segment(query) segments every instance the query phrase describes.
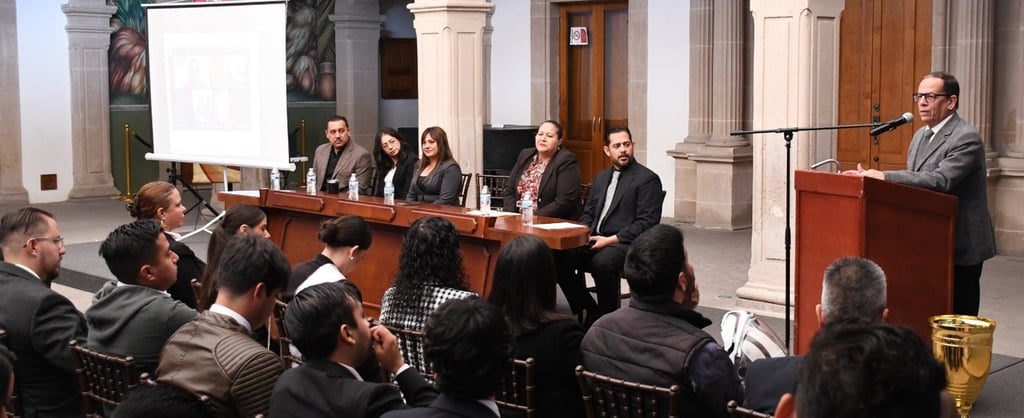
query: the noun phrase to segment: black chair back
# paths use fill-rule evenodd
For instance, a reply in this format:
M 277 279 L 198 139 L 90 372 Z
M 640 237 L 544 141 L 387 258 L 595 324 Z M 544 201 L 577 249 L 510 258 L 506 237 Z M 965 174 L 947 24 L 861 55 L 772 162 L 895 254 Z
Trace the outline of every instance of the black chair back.
M 730 400 L 727 404 L 727 410 L 733 418 L 773 418 L 773 416 L 768 414 L 763 413 L 739 406 L 739 404 L 734 400 Z
M 280 300 L 276 300 L 272 316 L 274 324 L 277 329 L 280 351 L 280 356 L 284 364 L 286 369 L 301 365 L 304 363 L 302 359 L 296 356 L 291 353 L 292 340 L 287 330 L 285 323 L 285 316 L 287 304 Z
M 505 175 L 492 175 L 477 173 L 476 176 L 476 188 L 479 192 L 482 186 L 487 185 L 491 198 L 491 207 L 501 209 L 504 203 L 504 197 L 509 181 L 509 176 Z M 478 199 L 478 209 L 480 209 L 479 198 Z
M 535 388 L 534 375 L 535 360 L 531 357 L 524 360 L 512 359 L 512 367 L 509 374 L 504 377 L 500 391 L 496 393 L 495 400 L 498 406 L 523 413 L 526 418 L 531 418 L 535 416 L 536 412 L 534 404 L 535 400 L 534 395 Z
M 20 418 L 24 415 L 22 409 L 18 395 L 17 380 L 15 380 L 15 386 L 13 391 L 6 403 L 6 414 L 7 418 Z M 11 348 L 8 342 L 8 335 L 5 329 L 0 329 L 0 345 Z
M 617 418 L 660 417 L 679 418 L 678 401 L 680 389 L 676 384 L 668 388 L 631 382 L 606 376 L 585 370 L 583 366 L 577 366 L 576 373 L 580 387 L 586 413 L 588 418 Z
M 118 406 L 124 395 L 140 383 L 140 375 L 136 372 L 134 359 L 130 356 L 125 358 L 100 353 L 89 349 L 79 344 L 77 340 L 72 340 L 70 344 L 75 370 L 82 393 L 83 409 L 87 418 L 104 418 L 104 407 L 112 408 Z
M 460 205 L 464 207 L 466 206 L 466 201 L 469 189 L 470 181 L 472 177 L 472 174 L 461 174 L 461 191 L 459 195 L 460 201 Z

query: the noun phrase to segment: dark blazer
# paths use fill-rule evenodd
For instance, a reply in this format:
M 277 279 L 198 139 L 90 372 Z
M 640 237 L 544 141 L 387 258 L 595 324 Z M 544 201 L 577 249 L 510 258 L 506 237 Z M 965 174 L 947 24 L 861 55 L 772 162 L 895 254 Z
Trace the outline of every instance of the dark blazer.
M 409 368 L 397 376 L 397 382 L 401 393 L 391 384 L 359 381 L 343 366 L 328 360 L 312 360 L 301 366 L 286 371 L 279 379 L 273 390 L 270 406 L 270 416 L 275 417 L 378 417 L 388 411 L 407 408 L 411 406 L 427 406 L 437 398 L 437 391 L 413 368 Z
M 797 368 L 804 358 L 801 356 L 792 356 L 788 357 L 768 358 L 756 360 L 748 366 L 745 376 L 745 407 L 764 413 L 774 415 L 777 404 L 782 395 L 787 393 L 796 394 L 797 378 Z
M 907 160 L 907 170 L 884 172 L 886 180 L 949 194 L 958 197 L 958 210 L 955 228 L 955 242 L 954 265 L 978 265 L 996 254 L 993 225 L 988 207 L 986 168 L 984 145 L 977 130 L 954 113 L 939 132 L 935 133 L 930 142 L 924 139 L 925 127 L 915 133 L 909 148 Z
M 494 413 L 480 402 L 455 399 L 442 394 L 438 398 L 431 403 L 430 406 L 390 412 L 385 414 L 384 417 L 395 418 L 458 418 L 462 417 L 469 418 L 482 418 L 495 417 Z
M 167 291 L 171 296 L 174 299 L 182 302 L 191 308 L 196 310 L 197 304 L 194 292 L 191 286 L 191 279 L 201 279 L 206 264 L 201 260 L 197 256 L 186 244 L 176 241 L 171 235 L 164 233 L 169 243 L 171 251 L 178 255 L 179 259 L 177 265 L 177 280 Z
M 462 174 L 460 166 L 454 161 L 448 161 L 439 164 L 428 176 L 419 176 L 420 167 L 415 168 L 407 200 L 413 202 L 419 202 L 432 203 L 455 206 L 460 206 L 460 198 Z M 425 157 L 419 164 L 427 164 Z
M 590 196 L 579 221 L 590 226 L 592 235 L 612 236 L 617 234 L 620 244 L 629 244 L 642 232 L 660 223 L 662 214 L 662 204 L 664 196 L 660 179 L 652 170 L 634 161 L 621 171 L 615 193 L 605 221 L 602 226 L 602 231 L 596 231 L 614 168 L 609 168 L 597 174 L 593 182 Z
M 583 364 L 580 346 L 584 333 L 583 327 L 573 318 L 548 323 L 532 334 L 518 336 L 513 343 L 516 359 L 535 358 L 535 396 L 536 416 L 540 418 L 583 417 L 584 413 L 582 400 L 574 370 L 577 365 Z
M 572 151 L 566 148 L 561 148 L 555 154 L 544 170 L 538 190 L 539 198 L 535 195 L 535 214 L 571 220 L 577 220 L 582 214 L 582 205 L 580 204 L 581 176 L 576 156 Z M 518 187 L 523 173 L 537 154 L 536 148 L 530 147 L 522 150 L 510 174 L 503 198 L 503 211 L 510 212 L 519 212 L 516 204 L 521 198 L 518 192 Z
M 396 201 L 405 198 L 408 194 L 417 160 L 415 154 L 409 153 L 405 153 L 404 158 L 399 160 L 397 166 L 393 180 L 393 185 L 395 189 L 395 193 Z M 373 190 L 373 196 L 384 196 L 385 177 L 389 169 L 378 167 L 377 180 Z
M 81 417 L 81 391 L 74 371 L 69 342 L 73 339 L 85 343 L 87 334 L 87 326 L 84 318 L 67 298 L 51 290 L 48 285 L 20 267 L 6 262 L 0 262 L 0 327 L 8 333 L 8 346 L 18 358 L 13 367 L 25 416 L 66 417 Z
M 351 138 L 339 157 L 333 173 L 325 176 L 325 172 L 333 145 L 328 142 L 317 147 L 314 154 L 313 168 L 317 176 L 317 190 L 321 190 L 325 181 L 332 178 L 339 180 L 339 191 L 343 192 L 347 191 L 349 177 L 354 172 L 359 182 L 361 194 L 370 194 L 371 188 L 373 161 L 369 152 Z

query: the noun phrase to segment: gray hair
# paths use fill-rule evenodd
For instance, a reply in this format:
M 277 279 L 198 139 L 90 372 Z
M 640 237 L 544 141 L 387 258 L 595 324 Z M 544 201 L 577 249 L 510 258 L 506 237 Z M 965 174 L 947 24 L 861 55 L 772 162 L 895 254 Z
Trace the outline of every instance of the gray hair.
M 821 299 L 822 319 L 825 323 L 840 320 L 855 319 L 879 322 L 886 305 L 886 279 L 883 270 L 875 263 L 867 259 L 855 257 L 844 257 L 837 260 L 826 269 L 824 274 Z

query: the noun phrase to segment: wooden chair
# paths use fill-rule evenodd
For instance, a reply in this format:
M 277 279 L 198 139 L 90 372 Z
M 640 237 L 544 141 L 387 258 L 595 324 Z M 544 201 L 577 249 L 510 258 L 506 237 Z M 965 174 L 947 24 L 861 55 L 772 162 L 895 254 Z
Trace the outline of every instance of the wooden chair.
M 124 395 L 140 383 L 140 375 L 136 372 L 134 359 L 130 356 L 125 358 L 95 352 L 79 344 L 77 340 L 72 340 L 70 344 L 75 370 L 82 393 L 82 399 L 85 416 L 89 418 L 104 416 L 104 407 L 117 407 Z
M 504 203 L 503 199 L 509 182 L 509 176 L 503 175 L 490 175 L 478 173 L 476 175 L 476 189 L 480 190 L 482 186 L 486 185 L 488 188 L 491 195 L 491 204 L 492 208 L 502 208 Z M 478 201 L 478 209 L 481 209 L 479 203 L 479 198 Z
M 295 366 L 304 364 L 302 359 L 292 354 L 290 350 L 292 345 L 292 341 L 285 325 L 285 316 L 287 304 L 280 300 L 276 300 L 272 316 L 274 324 L 277 330 L 280 348 L 280 356 L 284 363 L 286 369 L 291 368 Z
M 466 206 L 466 201 L 468 194 L 469 189 L 470 181 L 472 177 L 472 174 L 461 174 L 461 191 L 459 195 L 460 201 L 460 205 L 464 207 Z
M 612 418 L 658 417 L 679 418 L 678 408 L 679 386 L 673 385 L 668 388 L 631 382 L 609 377 L 585 370 L 583 366 L 577 366 L 575 370 L 580 387 L 587 418 L 607 417 Z
M 495 400 L 498 406 L 523 413 L 526 418 L 533 418 L 536 414 L 534 394 L 536 386 L 534 378 L 535 359 L 531 357 L 524 360 L 512 359 L 512 367 L 509 374 L 504 377 L 500 391 L 496 393 Z
M 424 343 L 424 332 L 400 328 L 388 325 L 384 325 L 391 333 L 395 335 L 405 363 L 418 370 L 423 377 L 429 382 L 433 384 L 433 368 L 425 359 L 423 355 Z
M 205 307 L 205 303 L 206 299 L 203 295 L 201 282 L 197 278 L 193 278 L 190 282 L 191 288 L 193 292 L 194 296 L 196 300 L 197 311 L 202 312 Z
M 18 395 L 17 386 L 17 380 L 15 380 L 15 387 L 10 397 L 8 398 L 6 406 L 6 418 L 19 418 L 23 416 L 23 413 Z M 0 329 L 0 345 L 10 348 L 8 341 L 8 335 L 5 329 Z
M 730 400 L 727 404 L 727 410 L 733 418 L 773 418 L 773 416 L 768 414 L 763 413 L 739 406 L 735 400 Z
M 580 194 L 581 204 L 585 206 L 587 201 L 590 196 L 592 185 L 592 183 L 585 183 L 581 185 L 581 189 Z

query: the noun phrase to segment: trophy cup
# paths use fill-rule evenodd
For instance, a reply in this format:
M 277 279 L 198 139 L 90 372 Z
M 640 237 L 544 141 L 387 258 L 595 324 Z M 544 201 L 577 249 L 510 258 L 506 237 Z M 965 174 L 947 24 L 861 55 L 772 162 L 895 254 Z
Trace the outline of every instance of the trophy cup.
M 933 351 L 938 361 L 944 365 L 947 373 L 948 385 L 947 389 L 954 399 L 958 413 L 961 418 L 968 418 L 973 404 L 978 397 L 987 379 L 992 355 L 993 334 L 996 324 L 993 320 L 974 316 L 958 315 L 940 315 L 929 318 L 932 330 Z

